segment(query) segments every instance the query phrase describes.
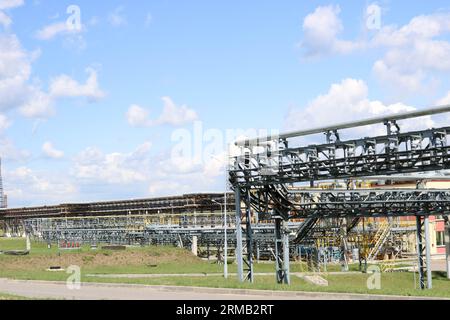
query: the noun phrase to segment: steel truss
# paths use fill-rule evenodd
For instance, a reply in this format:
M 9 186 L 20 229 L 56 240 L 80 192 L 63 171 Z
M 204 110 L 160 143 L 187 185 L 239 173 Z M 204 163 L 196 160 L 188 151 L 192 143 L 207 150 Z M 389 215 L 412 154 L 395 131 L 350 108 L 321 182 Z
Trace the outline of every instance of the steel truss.
M 192 246 L 193 237 L 197 237 L 197 246 L 206 247 L 208 251 L 214 248 L 219 252 L 225 248 L 225 232 L 223 226 L 223 213 L 210 213 L 212 214 L 185 215 L 157 215 L 123 216 L 56 218 L 48 218 L 28 219 L 24 221 L 27 234 L 40 241 L 51 243 L 72 242 L 95 245 L 99 244 L 144 245 L 172 245 L 184 247 Z M 258 257 L 272 258 L 271 251 L 273 247 L 274 225 L 268 221 L 263 220 L 253 226 L 252 244 L 253 250 L 246 246 L 247 250 Z M 234 231 L 234 223 L 230 223 L 231 219 L 227 219 L 228 223 L 227 234 L 227 243 L 234 247 L 237 241 Z M 294 234 L 301 223 L 297 222 L 292 222 L 286 225 L 289 234 Z M 248 238 L 244 237 L 242 243 L 247 243 Z
M 325 218 L 348 217 L 382 217 L 446 215 L 450 213 L 450 190 L 413 190 L 409 189 L 377 190 L 369 190 L 349 191 L 320 191 L 290 192 L 288 198 L 292 198 L 289 218 Z
M 449 148 L 447 138 L 450 133 L 450 127 L 402 133 L 397 121 L 427 115 L 450 112 L 450 105 L 428 110 L 315 129 L 286 134 L 276 137 L 272 136 L 237 142 L 241 152 L 230 160 L 229 179 L 237 201 L 243 194 L 247 219 L 251 208 L 258 212 L 271 213 L 276 221 L 275 241 L 277 250 L 277 282 L 289 283 L 288 270 L 286 275 L 280 271 L 282 265 L 288 264 L 281 249 L 282 224 L 280 220 L 287 221 L 292 218 L 306 218 L 305 224 L 299 230 L 297 236 L 305 236 L 315 225 L 320 218 L 331 217 L 354 218 L 350 225 L 357 224 L 357 217 L 378 217 L 409 216 L 426 217 L 437 214 L 450 214 L 450 193 L 445 190 L 426 191 L 396 190 L 383 191 L 307 192 L 292 193 L 288 191 L 295 184 L 309 182 L 312 186 L 314 181 L 351 179 L 361 177 L 427 172 L 450 169 Z M 387 135 L 342 141 L 338 130 L 368 125 L 382 123 L 387 128 Z M 324 132 L 327 143 L 307 146 L 303 146 L 298 143 L 300 137 Z M 242 265 L 249 265 L 246 280 L 253 280 L 251 256 L 244 257 L 241 251 L 238 261 L 239 275 L 243 272 Z M 237 226 L 241 225 L 242 214 L 240 206 L 236 203 Z M 247 221 L 247 238 L 251 239 L 251 225 Z M 241 233 L 243 229 L 237 228 L 237 234 Z
M 262 146 L 249 146 L 242 147 L 241 155 L 237 157 L 229 173 L 234 186 L 244 188 L 271 185 L 282 185 L 294 183 L 338 179 L 345 179 L 358 177 L 443 170 L 450 168 L 450 148 L 447 143 L 447 137 L 450 133 L 450 127 L 434 129 L 391 135 L 330 143 L 305 147 L 289 147 L 288 141 L 283 140 Z M 274 145 L 279 147 L 276 151 L 272 149 Z

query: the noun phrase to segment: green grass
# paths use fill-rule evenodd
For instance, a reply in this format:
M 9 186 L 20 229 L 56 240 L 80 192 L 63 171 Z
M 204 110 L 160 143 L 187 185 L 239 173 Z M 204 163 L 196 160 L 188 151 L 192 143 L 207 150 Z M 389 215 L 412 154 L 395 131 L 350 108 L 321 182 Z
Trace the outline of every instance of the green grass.
M 0 301 L 9 300 L 28 300 L 28 298 L 8 294 L 0 293 Z
M 437 272 L 433 273 L 433 290 L 419 290 L 415 288 L 414 273 L 382 273 L 381 278 L 381 290 L 371 290 L 367 289 L 368 274 L 348 274 L 343 273 L 335 275 L 328 274 L 322 275 L 329 283 L 329 287 L 321 287 L 310 284 L 291 274 L 291 286 L 280 285 L 276 283 L 274 271 L 275 267 L 273 263 L 255 263 L 255 273 L 270 273 L 274 276 L 256 276 L 254 284 L 240 283 L 236 280 L 236 276 L 232 276 L 227 280 L 222 277 L 223 266 L 216 263 L 202 260 L 193 256 L 188 251 L 172 247 L 143 247 L 129 248 L 125 251 L 91 250 L 86 246 L 77 251 L 59 251 L 55 245 L 50 250 L 45 243 L 32 243 L 31 255 L 20 257 L 0 255 L 0 277 L 6 278 L 28 280 L 67 281 L 68 274 L 64 272 L 50 272 L 45 270 L 52 264 L 59 264 L 65 268 L 72 264 L 78 264 L 82 269 L 82 282 L 122 283 L 154 285 L 195 286 L 203 287 L 224 288 L 242 288 L 249 289 L 347 293 L 398 295 L 409 296 L 450 297 L 450 281 L 446 279 L 445 274 Z M 197 273 L 218 274 L 213 276 L 203 277 L 177 277 L 171 276 L 156 278 L 110 278 L 88 277 L 89 274 L 178 274 L 190 274 Z M 25 239 L 0 239 L 0 250 L 23 250 L 25 246 Z M 291 263 L 291 272 L 305 272 L 307 269 L 305 263 Z M 340 271 L 340 265 L 328 265 L 328 272 Z M 236 264 L 229 264 L 229 273 L 235 273 L 237 269 Z M 350 271 L 358 271 L 358 265 L 350 265 Z
M 205 287 L 267 290 L 286 291 L 317 292 L 350 293 L 363 294 L 389 295 L 410 296 L 439 297 L 445 297 L 450 298 L 450 281 L 438 274 L 434 274 L 433 281 L 433 290 L 420 290 L 415 288 L 413 275 L 409 273 L 387 273 L 382 275 L 381 286 L 381 290 L 369 290 L 366 283 L 369 275 L 363 274 L 347 274 L 322 276 L 329 281 L 329 287 L 321 287 L 313 285 L 295 276 L 291 278 L 291 285 L 278 285 L 273 276 L 256 276 L 254 284 L 242 283 L 238 282 L 234 277 L 226 280 L 219 276 L 211 277 L 197 277 L 181 278 L 169 277 L 153 279 L 143 278 L 139 279 L 95 278 L 83 278 L 83 281 L 90 282 L 142 284 L 147 285 L 164 285 Z

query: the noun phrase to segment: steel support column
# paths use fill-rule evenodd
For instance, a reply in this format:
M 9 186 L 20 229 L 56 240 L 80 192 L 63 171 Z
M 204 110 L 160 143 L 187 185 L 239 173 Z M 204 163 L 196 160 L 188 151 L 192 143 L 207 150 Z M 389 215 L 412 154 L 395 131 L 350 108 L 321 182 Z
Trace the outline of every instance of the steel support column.
M 283 243 L 284 263 L 283 265 L 284 269 L 284 283 L 289 285 L 290 283 L 290 256 L 289 239 L 289 235 L 288 231 L 284 228 L 283 229 Z
M 282 256 L 283 247 L 282 238 L 282 234 L 281 227 L 282 219 L 276 216 L 275 221 L 275 255 L 276 271 L 276 275 L 277 283 L 283 283 L 284 279 L 284 274 Z
M 432 278 L 431 257 L 431 248 L 429 218 L 427 215 L 424 220 L 425 237 L 426 255 L 426 262 L 427 282 L 427 287 L 428 289 L 432 289 Z
M 241 193 L 239 188 L 235 188 L 235 202 L 236 214 L 235 218 L 236 224 L 236 249 L 235 256 L 236 254 L 237 267 L 238 279 L 241 283 L 244 281 L 243 270 L 243 252 L 242 229 L 242 223 L 241 200 Z
M 446 247 L 446 267 L 447 279 L 450 279 L 450 226 L 447 221 L 446 227 L 445 225 L 444 239 Z
M 289 250 L 289 233 L 285 231 L 283 219 L 279 215 L 275 219 L 275 250 L 276 268 L 276 272 L 277 282 L 281 284 L 290 284 L 289 265 L 289 257 L 290 259 Z
M 246 270 L 247 274 L 245 280 L 252 282 L 254 281 L 253 262 L 253 237 L 252 226 L 251 207 L 250 203 L 251 199 L 250 191 L 249 188 L 246 192 L 245 205 L 246 203 L 246 239 L 247 247 L 246 245 L 247 253 L 247 259 L 243 261 L 246 265 Z
M 422 226 L 423 226 L 422 222 L 422 218 L 418 215 L 416 218 L 416 229 L 417 247 L 418 263 L 419 285 L 421 289 L 425 289 L 425 270 L 423 256 L 423 252 L 424 250 L 423 245 Z

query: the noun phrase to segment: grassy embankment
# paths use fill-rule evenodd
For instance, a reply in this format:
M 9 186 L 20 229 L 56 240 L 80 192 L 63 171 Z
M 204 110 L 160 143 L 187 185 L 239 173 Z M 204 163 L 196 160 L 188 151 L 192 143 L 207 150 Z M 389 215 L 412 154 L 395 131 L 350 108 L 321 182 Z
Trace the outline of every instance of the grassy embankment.
M 255 283 L 251 284 L 238 282 L 233 275 L 226 281 L 221 275 L 223 267 L 215 263 L 202 260 L 194 256 L 186 250 L 170 247 L 159 247 L 129 248 L 125 251 L 91 250 L 88 246 L 76 251 L 60 251 L 55 247 L 48 249 L 46 245 L 41 243 L 33 243 L 30 255 L 26 256 L 14 256 L 0 255 L 0 277 L 16 279 L 65 281 L 68 276 L 65 272 L 49 272 L 45 270 L 51 266 L 59 266 L 66 268 L 71 265 L 81 266 L 82 282 L 131 283 L 136 284 L 190 286 L 257 289 L 320 292 L 364 293 L 415 296 L 450 297 L 450 281 L 445 278 L 445 274 L 437 272 L 433 274 L 433 290 L 422 291 L 415 288 L 415 275 L 411 273 L 382 273 L 381 278 L 381 290 L 371 290 L 367 289 L 368 274 L 321 274 L 323 278 L 327 279 L 329 283 L 328 287 L 315 286 L 296 276 L 292 275 L 292 284 L 288 286 L 276 284 L 274 276 L 259 275 L 255 277 Z M 102 278 L 88 275 L 104 274 L 192 274 L 194 273 L 209 274 L 208 278 L 195 276 L 183 277 L 168 276 L 153 278 Z M 0 239 L 0 250 L 16 250 L 25 248 L 25 241 L 21 239 Z M 255 273 L 274 273 L 274 265 L 270 263 L 255 264 Z M 291 263 L 291 272 L 303 272 L 307 271 L 304 263 Z M 229 267 L 230 274 L 236 272 L 236 266 L 232 263 Z M 328 271 L 339 271 L 340 266 L 329 266 Z M 357 266 L 351 266 L 351 270 L 357 270 Z

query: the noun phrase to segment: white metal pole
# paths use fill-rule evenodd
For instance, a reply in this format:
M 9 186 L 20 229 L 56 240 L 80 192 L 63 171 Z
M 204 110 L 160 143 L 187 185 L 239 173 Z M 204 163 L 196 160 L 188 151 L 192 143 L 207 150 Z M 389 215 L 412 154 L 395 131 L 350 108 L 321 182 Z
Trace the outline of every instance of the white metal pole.
M 450 279 L 450 226 L 446 224 L 445 227 L 444 235 L 444 239 L 446 247 L 446 265 L 447 279 Z
M 424 225 L 425 231 L 426 258 L 427 279 L 427 287 L 428 289 L 432 289 L 432 277 L 431 256 L 431 250 L 430 235 L 430 231 L 429 216 L 425 217 L 425 221 Z
M 227 279 L 228 277 L 228 253 L 227 234 L 227 193 L 225 189 L 224 200 L 224 278 Z
M 227 201 L 228 179 L 228 165 L 229 157 L 228 148 L 226 154 L 225 167 L 225 181 L 224 202 L 224 278 L 227 279 L 228 277 L 228 252 L 227 233 L 228 228 L 227 225 Z

